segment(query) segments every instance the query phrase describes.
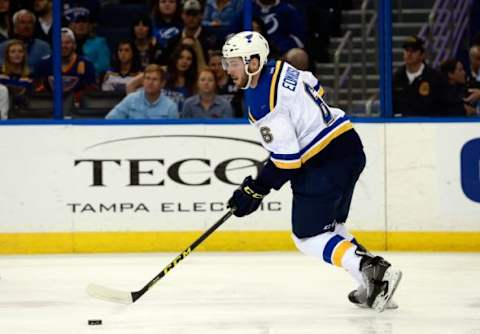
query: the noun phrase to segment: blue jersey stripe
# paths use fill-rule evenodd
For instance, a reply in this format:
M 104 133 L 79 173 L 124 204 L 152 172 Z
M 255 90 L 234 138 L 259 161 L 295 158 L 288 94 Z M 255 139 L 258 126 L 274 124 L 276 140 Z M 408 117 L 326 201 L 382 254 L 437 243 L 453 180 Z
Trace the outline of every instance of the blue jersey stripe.
M 300 159 L 300 153 L 286 154 L 281 154 L 271 153 L 271 157 L 275 159 L 282 160 L 287 160 L 285 161 L 292 160 L 296 160 Z
M 345 240 L 342 236 L 338 235 L 334 235 L 327 243 L 323 251 L 323 258 L 325 262 L 332 264 L 332 254 L 335 248 L 341 241 Z
M 348 117 L 347 116 L 343 116 L 335 121 L 332 125 L 327 128 L 323 129 L 313 140 L 302 149 L 301 148 L 300 155 L 301 155 L 307 151 L 313 146 L 320 140 L 336 129 L 337 127 L 346 121 L 348 121 Z

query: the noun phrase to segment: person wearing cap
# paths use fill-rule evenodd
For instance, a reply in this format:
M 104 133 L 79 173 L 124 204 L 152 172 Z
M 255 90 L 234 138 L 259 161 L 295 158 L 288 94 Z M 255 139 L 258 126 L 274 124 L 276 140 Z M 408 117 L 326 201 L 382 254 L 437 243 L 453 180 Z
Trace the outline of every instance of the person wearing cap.
M 81 95 L 84 91 L 96 89 L 96 85 L 95 70 L 93 65 L 90 61 L 76 53 L 76 42 L 74 34 L 69 28 L 62 28 L 61 32 L 62 44 L 62 69 L 63 91 L 67 93 L 71 92 L 75 93 L 75 101 L 79 102 Z M 53 68 L 53 62 L 52 57 L 48 57 L 40 62 L 34 69 L 34 76 L 38 91 L 53 91 L 54 87 Z
M 32 68 L 44 58 L 51 54 L 51 49 L 48 43 L 44 41 L 34 37 L 34 27 L 36 20 L 35 14 L 27 10 L 23 9 L 16 12 L 13 17 L 14 33 L 14 38 L 23 41 L 27 47 L 28 53 L 27 57 L 28 61 L 28 65 Z M 4 60 L 4 52 L 8 44 L 8 40 L 0 43 L 0 62 L 3 66 Z
M 208 59 L 208 50 L 218 50 L 221 48 L 223 41 L 216 33 L 207 27 L 202 26 L 203 11 L 201 3 L 197 0 L 186 0 L 183 6 L 181 16 L 184 28 L 180 34 L 174 38 L 172 38 L 168 44 L 166 54 L 171 54 L 184 38 L 189 37 L 195 39 L 202 46 L 203 50 L 204 59 Z
M 424 41 L 420 38 L 416 36 L 409 36 L 403 45 L 404 51 L 403 55 L 404 63 L 394 74 L 393 81 L 393 93 L 392 95 L 394 116 L 445 116 L 452 102 L 449 98 L 451 95 L 448 90 L 448 83 L 443 75 L 425 63 L 425 56 Z
M 92 17 L 88 14 L 85 13 L 74 16 L 69 26 L 72 31 L 74 32 L 77 44 L 77 52 L 89 60 L 94 64 L 97 77 L 99 77 L 109 69 L 111 53 L 105 38 L 94 34 L 94 23 L 91 21 Z

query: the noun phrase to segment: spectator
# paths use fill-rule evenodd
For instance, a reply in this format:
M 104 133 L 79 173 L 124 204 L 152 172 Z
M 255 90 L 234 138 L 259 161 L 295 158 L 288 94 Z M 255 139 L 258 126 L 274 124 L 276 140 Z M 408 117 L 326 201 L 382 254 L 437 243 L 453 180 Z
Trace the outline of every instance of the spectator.
M 0 83 L 10 88 L 16 97 L 22 95 L 28 90 L 33 89 L 33 82 L 30 70 L 27 63 L 27 51 L 23 42 L 19 40 L 9 40 L 5 50 L 4 57 L 5 61 L 1 69 L 0 78 Z
M 141 72 L 142 69 L 138 52 L 133 43 L 133 42 L 125 40 L 120 42 L 119 43 L 116 51 L 113 57 L 113 67 L 106 72 L 102 86 L 102 91 L 109 91 L 126 92 L 126 84 Z
M 74 33 L 69 28 L 62 28 L 62 69 L 63 91 L 65 93 L 75 92 L 75 102 L 78 103 L 81 96 L 82 92 L 96 89 L 96 85 L 95 70 L 93 65 L 90 61 L 76 53 L 76 45 Z M 53 59 L 50 57 L 41 61 L 34 69 L 34 77 L 39 91 L 52 91 L 54 87 L 53 68 Z
M 210 56 L 208 65 L 215 75 L 216 79 L 217 89 L 217 94 L 223 98 L 230 103 L 234 111 L 234 116 L 239 118 L 243 117 L 243 91 L 237 88 L 233 82 L 231 78 L 223 68 L 222 63 L 222 51 L 213 51 Z
M 36 20 L 35 27 L 34 36 L 39 39 L 43 40 L 52 45 L 52 26 L 53 22 L 52 5 L 52 0 L 34 0 L 34 11 L 37 17 L 37 22 Z
M 452 103 L 448 112 L 449 115 L 454 116 L 463 116 L 467 115 L 470 116 L 475 114 L 475 105 L 478 99 L 478 93 L 472 92 L 468 92 L 466 84 L 466 73 L 462 63 L 455 59 L 450 59 L 443 62 L 440 67 L 441 72 L 446 76 L 449 84 L 449 92 L 451 95 Z M 478 89 L 476 91 L 480 92 Z
M 393 78 L 393 111 L 396 116 L 440 116 L 444 114 L 449 107 L 450 102 L 448 99 L 448 84 L 443 76 L 431 67 L 424 63 L 425 57 L 424 41 L 416 36 L 412 36 L 407 39 L 403 45 L 404 51 L 403 56 L 405 64 L 396 71 Z
M 182 38 L 181 43 L 182 45 L 186 45 L 191 47 L 195 52 L 195 53 L 197 60 L 198 69 L 202 69 L 206 67 L 208 67 L 207 66 L 204 55 L 205 55 L 203 48 L 197 38 L 189 37 L 187 36 Z
M 10 104 L 9 99 L 9 93 L 7 87 L 2 84 L 0 84 L 0 119 L 3 120 L 8 119 L 9 108 Z
M 288 62 L 296 68 L 300 70 L 306 71 L 310 70 L 309 57 L 307 53 L 304 49 L 297 48 L 293 48 L 286 52 L 284 56 L 284 60 Z
M 233 23 L 236 18 L 242 13 L 243 7 L 243 0 L 207 0 L 205 7 L 203 18 L 203 26 L 222 27 L 230 27 Z
M 161 59 L 163 56 L 163 49 L 155 47 L 157 43 L 152 34 L 151 25 L 152 25 L 151 20 L 147 15 L 138 17 L 132 24 L 131 32 L 135 46 L 139 53 L 140 57 L 141 64 L 144 68 L 148 65 L 155 59 Z
M 107 41 L 104 37 L 96 36 L 94 33 L 94 24 L 91 20 L 90 16 L 86 14 L 80 14 L 73 17 L 70 26 L 71 30 L 74 32 L 77 45 L 77 52 L 93 63 L 97 77 L 101 77 L 106 70 L 110 67 L 110 52 Z
M 49 44 L 42 40 L 33 37 L 35 23 L 36 19 L 33 13 L 27 10 L 23 9 L 16 12 L 13 17 L 14 33 L 14 37 L 24 42 L 28 51 L 27 57 L 28 61 L 28 65 L 32 68 L 44 58 L 51 54 L 51 50 Z M 0 61 L 3 65 L 4 59 L 5 49 L 9 41 L 5 41 L 0 44 Z
M 270 48 L 269 59 L 278 60 L 276 59 L 281 59 L 280 49 L 276 46 L 276 44 L 272 41 L 268 35 L 267 29 L 265 23 L 264 23 L 262 18 L 258 16 L 256 16 L 252 18 L 252 30 L 259 33 L 263 36 L 264 36 L 268 43 Z
M 2 42 L 10 38 L 12 34 L 12 27 L 13 29 L 11 13 L 12 11 L 10 0 L 0 0 L 0 42 Z
M 467 77 L 468 87 L 471 88 L 480 88 L 480 46 L 478 45 L 473 45 L 469 50 L 470 70 L 468 73 Z
M 153 3 L 152 13 L 153 25 L 153 34 L 160 48 L 165 49 L 171 39 L 179 35 L 182 28 L 182 22 L 180 18 L 180 12 L 178 4 L 178 0 L 154 0 Z
M 268 41 L 274 43 L 279 50 L 282 57 L 286 52 L 292 48 L 304 48 L 306 36 L 305 25 L 299 11 L 290 4 L 284 3 L 280 0 L 258 0 L 253 3 L 252 13 L 253 17 L 260 17 L 263 21 L 266 27 Z M 233 30 L 240 31 L 243 24 L 243 17 L 239 16 L 233 25 Z
M 205 27 L 201 27 L 202 19 L 202 8 L 200 2 L 197 0 L 186 0 L 184 3 L 181 16 L 184 28 L 181 33 L 176 38 L 172 38 L 167 48 L 166 54 L 171 54 L 176 47 L 180 44 L 182 39 L 186 37 L 190 37 L 196 39 L 203 48 L 204 58 L 208 60 L 208 52 L 211 50 L 220 50 L 223 44 L 223 40 L 214 32 Z
M 204 69 L 200 71 L 197 83 L 197 94 L 185 100 L 182 113 L 182 118 L 233 118 L 233 111 L 231 105 L 225 100 L 216 94 L 216 78 L 214 72 L 210 69 Z
M 126 96 L 123 100 L 108 113 L 106 119 L 154 119 L 179 118 L 177 105 L 162 93 L 162 89 L 165 83 L 163 71 L 159 65 L 151 64 L 145 69 L 143 83 L 143 88 Z
M 165 95 L 171 98 L 178 106 L 178 110 L 182 110 L 183 104 L 186 98 L 190 97 L 193 93 L 198 71 L 197 60 L 194 50 L 190 46 L 184 45 L 180 45 L 174 52 L 171 57 L 167 69 L 166 83 L 164 91 Z

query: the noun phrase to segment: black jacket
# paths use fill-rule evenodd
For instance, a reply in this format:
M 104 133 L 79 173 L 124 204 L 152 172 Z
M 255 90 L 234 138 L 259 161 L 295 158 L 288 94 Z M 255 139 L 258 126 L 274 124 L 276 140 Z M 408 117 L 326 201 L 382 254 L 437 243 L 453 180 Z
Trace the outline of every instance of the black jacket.
M 410 84 L 406 72 L 406 67 L 402 66 L 395 72 L 393 80 L 393 92 L 392 96 L 393 102 L 393 111 L 395 116 L 425 116 L 429 117 L 436 116 L 447 116 L 453 102 L 452 99 L 453 94 L 449 89 L 447 80 L 442 74 L 425 64 L 425 67 L 422 74 L 418 77 Z

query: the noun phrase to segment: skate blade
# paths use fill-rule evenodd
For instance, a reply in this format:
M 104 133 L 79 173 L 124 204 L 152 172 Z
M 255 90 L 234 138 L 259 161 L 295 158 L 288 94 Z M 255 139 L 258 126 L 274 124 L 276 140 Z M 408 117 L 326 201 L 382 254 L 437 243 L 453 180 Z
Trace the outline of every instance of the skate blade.
M 383 312 L 389 302 L 393 296 L 396 289 L 402 277 L 402 272 L 391 267 L 389 267 L 386 271 L 383 277 L 382 281 L 388 281 L 388 290 L 378 295 L 374 301 L 372 307 L 375 311 L 379 312 Z
M 399 305 L 392 299 L 390 299 L 386 304 L 384 310 L 389 310 L 398 309 L 399 307 Z M 370 307 L 365 303 L 354 303 L 355 306 L 362 309 L 370 309 Z

